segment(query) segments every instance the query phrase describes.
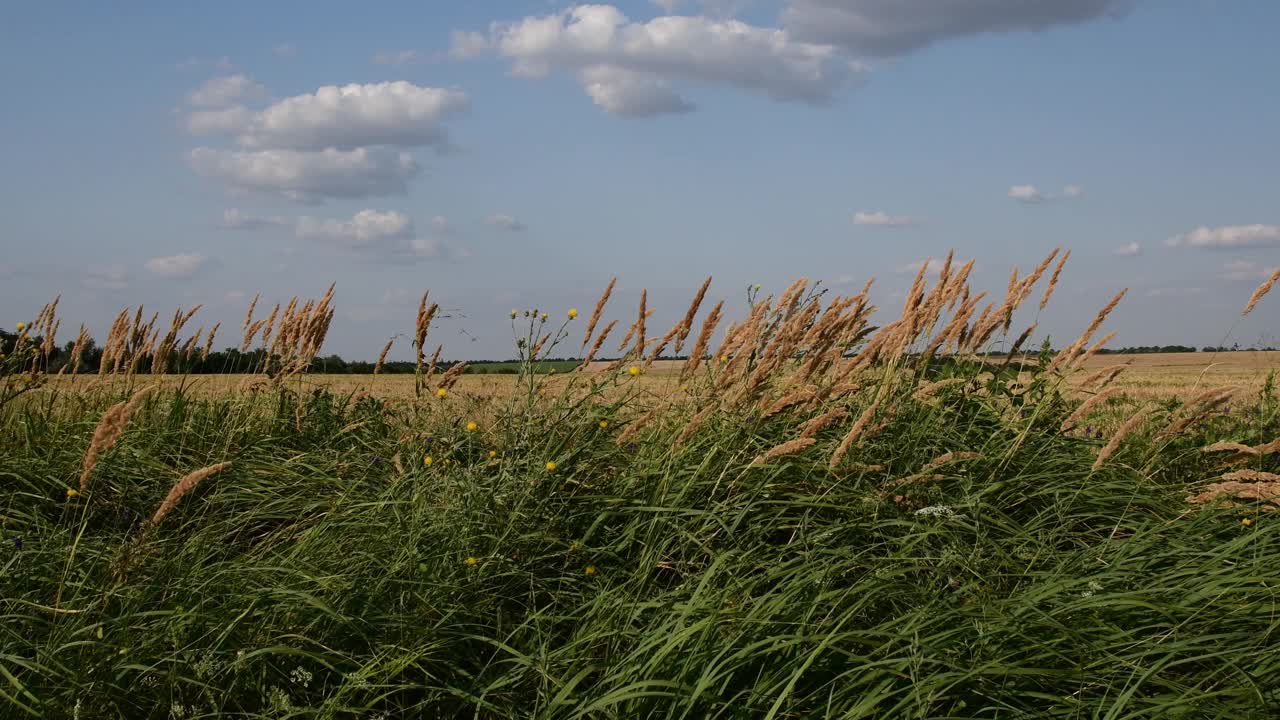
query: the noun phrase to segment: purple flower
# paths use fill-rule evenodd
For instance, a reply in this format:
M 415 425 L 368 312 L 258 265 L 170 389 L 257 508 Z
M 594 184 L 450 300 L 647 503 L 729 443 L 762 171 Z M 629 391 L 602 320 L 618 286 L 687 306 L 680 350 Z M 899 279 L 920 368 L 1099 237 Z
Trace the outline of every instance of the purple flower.
M 635 450 L 638 448 L 638 444 L 634 442 L 630 442 L 627 446 L 628 450 Z
M 370 464 L 375 466 L 381 464 L 381 456 L 375 455 L 370 458 Z
M 746 418 L 746 423 L 748 424 L 752 424 L 754 423 L 756 419 L 754 415 L 751 415 Z
M 18 536 L 14 536 L 13 540 L 16 550 L 22 550 L 24 546 L 22 539 Z
M 1090 425 L 1086 427 L 1085 432 L 1086 436 L 1091 435 L 1092 435 L 1094 431 L 1093 427 Z
M 1103 434 L 1101 430 L 1098 430 L 1095 435 L 1096 440 L 1097 439 L 1101 439 L 1103 438 Z

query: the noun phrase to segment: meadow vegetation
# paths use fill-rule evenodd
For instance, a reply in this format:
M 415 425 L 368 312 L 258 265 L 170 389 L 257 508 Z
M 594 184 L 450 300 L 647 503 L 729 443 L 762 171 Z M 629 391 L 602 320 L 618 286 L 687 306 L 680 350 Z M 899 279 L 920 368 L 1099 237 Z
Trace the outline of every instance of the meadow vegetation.
M 442 371 L 426 342 L 436 309 L 424 295 L 413 331 L 414 373 L 401 398 L 305 383 L 332 317 L 332 293 L 245 318 L 245 342 L 263 350 L 257 372 L 216 393 L 193 391 L 194 377 L 163 374 L 201 343 L 180 340 L 193 311 L 177 312 L 165 333 L 137 312 L 122 312 L 104 345 L 104 363 L 94 378 L 49 377 L 43 364 L 56 332 L 56 302 L 46 307 L 5 356 L 0 412 L 0 504 L 6 547 L 0 554 L 0 701 L 10 717 L 945 718 L 1265 718 L 1280 715 L 1280 524 L 1280 405 L 1273 385 L 1200 387 L 1171 397 L 1126 391 L 1124 362 L 1092 366 L 1109 337 L 1097 335 L 1124 292 L 1109 300 L 1079 338 L 1056 351 L 1017 353 L 1034 332 L 1011 324 L 1018 308 L 1044 309 L 1067 259 L 1054 253 L 992 301 L 969 287 L 970 262 L 918 277 L 893 320 L 861 294 L 838 297 L 801 279 L 774 297 L 752 291 L 743 319 L 726 327 L 724 302 L 705 309 L 709 278 L 674 327 L 655 337 L 645 295 L 630 320 L 603 323 L 612 283 L 590 314 L 512 311 L 519 365 L 496 392 L 469 392 L 461 363 Z M 584 360 L 553 375 L 534 371 L 540 358 L 577 352 Z M 670 354 L 688 358 L 665 368 L 661 392 L 649 379 Z M 1272 276 L 1246 303 L 1250 313 L 1278 278 Z M 617 360 L 594 363 L 607 341 Z

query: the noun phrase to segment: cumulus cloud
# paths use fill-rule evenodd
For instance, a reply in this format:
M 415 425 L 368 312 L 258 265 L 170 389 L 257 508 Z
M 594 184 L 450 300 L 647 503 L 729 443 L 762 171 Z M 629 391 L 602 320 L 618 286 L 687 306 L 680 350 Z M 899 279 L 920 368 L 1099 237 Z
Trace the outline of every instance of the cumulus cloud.
M 633 21 L 613 5 L 579 5 L 559 13 L 492 25 L 488 38 L 474 33 L 454 33 L 451 55 L 471 58 L 486 48 L 512 61 L 515 75 L 538 78 L 560 69 L 573 73 L 595 103 L 610 113 L 638 116 L 687 111 L 693 106 L 670 87 L 671 82 L 682 81 L 731 86 L 778 100 L 822 104 L 863 75 L 864 67 L 842 56 L 836 47 L 795 41 L 785 30 L 750 25 L 737 20 L 717 20 L 702 16 L 661 16 L 645 22 Z
M 405 147 L 429 145 L 447 146 L 447 134 L 442 124 L 445 119 L 465 108 L 467 101 L 465 94 L 456 90 L 417 86 L 405 81 L 320 87 L 316 92 L 287 98 L 275 103 L 256 113 L 237 135 L 237 142 L 246 147 L 296 150 L 343 149 L 382 145 Z
M 1113 255 L 1119 257 L 1134 257 L 1141 254 L 1141 247 L 1139 243 L 1135 242 L 1131 242 L 1126 244 L 1121 245 L 1113 250 Z
M 252 118 L 253 114 L 247 107 L 240 105 L 214 110 L 199 110 L 188 113 L 185 119 L 188 132 L 194 135 L 229 134 L 241 131 L 248 125 Z
M 497 213 L 489 216 L 485 219 L 485 223 L 498 228 L 509 231 L 516 232 L 522 231 L 526 229 L 526 225 L 511 215 Z
M 242 102 L 263 99 L 266 95 L 265 88 L 245 75 L 236 74 L 210 79 L 188 95 L 187 101 L 192 107 L 218 109 Z
M 986 33 L 1041 31 L 1058 26 L 1078 24 L 1103 18 L 1120 16 L 1133 5 L 1134 0 L 789 0 L 782 14 L 783 27 L 801 41 L 837 45 L 859 56 L 890 56 L 899 55 L 956 37 Z
M 462 251 L 449 247 L 435 237 L 419 234 L 412 219 L 400 212 L 365 209 L 358 212 L 350 219 L 324 219 L 305 216 L 299 219 L 296 226 L 296 236 L 301 239 L 324 242 L 371 261 L 408 262 L 429 259 L 457 259 L 465 255 Z
M 1166 244 L 1171 247 L 1190 247 L 1212 249 L 1229 249 L 1280 246 L 1280 225 L 1251 224 L 1253 225 L 1236 225 L 1213 227 L 1201 226 L 1189 232 L 1174 236 L 1166 240 Z
M 232 208 L 224 210 L 220 227 L 227 229 L 240 230 L 254 230 L 272 227 L 279 227 L 287 224 L 286 219 L 279 217 L 255 217 L 247 215 L 238 209 Z
M 189 164 L 197 173 L 221 181 L 232 191 L 264 194 L 301 202 L 319 202 L 326 198 L 358 198 L 404 194 L 408 181 L 421 171 L 409 153 L 380 148 L 359 148 L 345 151 L 331 148 L 310 153 L 292 150 L 232 151 L 200 147 L 189 152 Z
M 881 211 L 870 212 L 866 211 L 859 211 L 854 214 L 853 221 L 855 225 L 870 226 L 892 227 L 916 225 L 922 222 L 917 218 L 906 216 L 894 216 Z
M 193 276 L 206 262 L 208 258 L 199 254 L 183 253 L 175 255 L 151 258 L 145 262 L 145 268 L 152 273 L 162 277 L 178 279 Z
M 446 217 L 438 215 L 431 218 L 430 223 L 432 231 L 435 235 L 442 236 L 451 236 L 454 232 L 454 228 L 450 220 Z
M 88 288 L 103 290 L 117 290 L 124 289 L 128 284 L 128 270 L 123 264 L 110 264 L 108 265 L 97 265 L 86 268 L 84 282 Z
M 1026 204 L 1038 204 L 1051 201 L 1069 199 L 1080 197 L 1083 193 L 1083 188 L 1079 185 L 1067 185 L 1058 193 L 1049 193 L 1043 192 L 1033 185 L 1014 185 L 1008 191 L 1006 195 L 1010 198 Z

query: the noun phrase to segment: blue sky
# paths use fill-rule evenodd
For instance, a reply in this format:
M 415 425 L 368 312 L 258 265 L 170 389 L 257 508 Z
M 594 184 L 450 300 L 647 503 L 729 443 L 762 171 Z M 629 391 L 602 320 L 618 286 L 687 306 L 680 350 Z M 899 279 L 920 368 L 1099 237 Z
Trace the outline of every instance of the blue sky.
M 948 252 L 978 259 L 977 284 L 1002 289 L 1013 263 L 1026 269 L 1059 244 L 1074 251 L 1059 295 L 1041 321 L 1041 330 L 1068 339 L 1121 286 L 1131 291 L 1111 320 L 1120 344 L 1220 343 L 1255 284 L 1280 262 L 1280 93 L 1275 93 L 1280 5 L 1264 0 L 891 0 L 800 0 L 634 2 L 592 6 L 543 2 L 239 3 L 26 4 L 9 8 L 0 31 L 0 80 L 9 96 L 0 115 L 4 154 L 0 305 L 19 320 L 59 291 L 66 324 L 84 322 L 101 337 L 118 308 L 142 302 L 159 311 L 203 301 L 199 320 L 237 323 L 254 291 L 270 304 L 338 282 L 338 312 L 326 350 L 371 357 L 389 335 L 411 331 L 416 299 L 425 288 L 453 314 L 433 334 L 451 357 L 509 356 L 511 307 L 588 308 L 611 275 L 619 275 L 616 315 L 631 314 L 641 288 L 649 288 L 659 326 L 679 315 L 703 276 L 716 276 L 711 295 L 737 302 L 749 282 L 779 289 L 801 274 L 854 293 L 871 274 L 886 307 L 911 279 L 908 265 Z M 1232 331 L 1233 341 L 1278 343 L 1266 304 Z

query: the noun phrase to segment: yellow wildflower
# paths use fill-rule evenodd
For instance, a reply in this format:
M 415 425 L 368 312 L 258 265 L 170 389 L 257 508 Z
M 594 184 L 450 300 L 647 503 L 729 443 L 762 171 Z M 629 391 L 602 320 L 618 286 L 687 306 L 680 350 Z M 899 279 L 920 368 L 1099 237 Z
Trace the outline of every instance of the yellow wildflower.
M 599 427 L 602 429 L 607 429 L 610 423 L 606 420 L 600 420 L 599 423 Z
M 469 556 L 464 560 L 465 566 L 472 567 L 476 566 L 479 562 L 477 558 L 473 556 Z
M 448 391 L 444 388 L 439 388 L 436 392 L 436 397 L 443 399 L 447 397 Z
M 514 320 L 517 316 L 518 312 L 516 309 L 512 309 L 510 313 L 510 317 Z
M 556 463 L 553 461 L 549 461 L 545 463 L 545 468 L 548 472 L 555 471 L 557 467 Z
M 430 466 L 433 462 L 433 458 L 429 455 L 424 457 L 423 462 L 424 466 Z
M 587 565 L 584 571 L 587 576 L 593 576 L 597 574 L 597 571 L 594 565 Z
M 489 458 L 494 459 L 492 458 L 496 458 L 498 454 L 496 450 L 490 450 L 488 454 Z
M 27 326 L 25 322 L 19 322 L 15 325 L 18 332 L 21 332 L 25 330 Z
M 549 316 L 548 314 L 544 312 L 540 315 L 540 320 L 544 322 L 548 320 Z
M 475 432 L 478 428 L 478 423 L 471 421 L 466 424 L 465 429 L 467 433 Z
M 66 496 L 69 498 L 76 498 L 79 494 L 78 490 L 68 488 L 66 491 Z
M 1241 523 L 1243 526 L 1247 527 L 1252 525 L 1252 520 L 1249 518 L 1242 518 Z
M 573 319 L 577 317 L 578 313 L 577 308 L 570 308 L 568 311 L 568 315 L 569 319 Z
M 641 369 L 637 366 L 632 365 L 628 369 L 628 373 L 632 376 L 637 376 L 641 373 Z

